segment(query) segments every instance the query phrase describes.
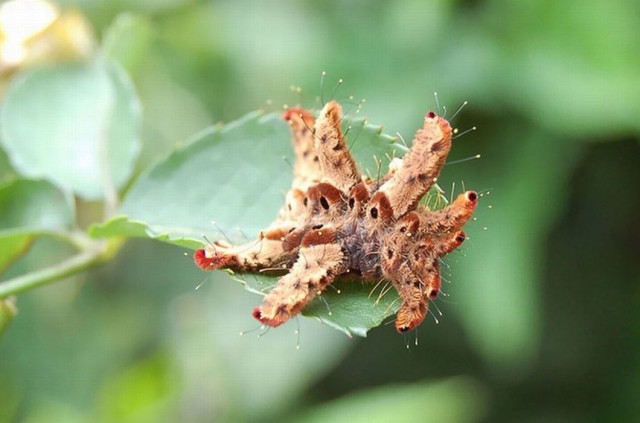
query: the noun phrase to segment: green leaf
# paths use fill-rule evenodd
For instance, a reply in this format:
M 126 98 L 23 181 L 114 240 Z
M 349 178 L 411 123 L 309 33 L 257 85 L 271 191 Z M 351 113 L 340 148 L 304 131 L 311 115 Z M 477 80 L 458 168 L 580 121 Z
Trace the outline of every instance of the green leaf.
M 183 148 L 176 151 L 145 174 L 134 184 L 124 201 L 121 212 L 127 216 L 129 222 L 135 222 L 134 227 L 125 225 L 121 216 L 91 229 L 93 236 L 114 236 L 119 235 L 157 237 L 163 234 L 168 242 L 184 246 L 194 241 L 203 244 L 202 236 L 227 237 L 238 242 L 251 238 L 274 219 L 291 184 L 291 165 L 292 155 L 289 129 L 279 116 L 262 114 L 255 112 L 222 128 L 210 128 L 197 135 Z M 372 174 L 378 174 L 374 155 L 383 161 L 381 173 L 385 173 L 387 160 L 404 147 L 394 144 L 393 138 L 380 134 L 380 128 L 367 125 L 361 120 L 351 122 L 352 151 L 364 169 L 373 169 Z
M 0 235 L 30 233 L 59 230 L 65 228 L 69 228 L 74 219 L 73 200 L 47 181 L 17 179 L 0 187 Z
M 383 387 L 349 395 L 311 410 L 293 421 L 297 423 L 336 422 L 362 423 L 369 422 L 401 422 L 406 423 L 417 422 L 437 422 L 441 423 L 452 422 L 460 423 L 481 421 L 486 409 L 486 398 L 478 385 L 469 379 L 457 378 L 442 381 Z
M 98 199 L 124 185 L 130 177 L 140 146 L 139 137 L 140 105 L 134 90 L 126 75 L 117 67 L 101 59 L 89 63 L 73 64 L 33 70 L 13 80 L 7 92 L 4 105 L 0 113 L 0 124 L 2 142 L 14 168 L 23 175 L 33 178 L 45 178 L 87 199 Z
M 586 140 L 610 140 L 636 132 L 640 129 L 637 111 L 640 107 L 640 56 L 637 44 L 628 41 L 639 37 L 638 5 L 633 1 L 618 1 L 610 6 L 616 13 L 608 13 L 600 0 L 584 0 L 578 10 L 569 2 L 545 0 L 532 3 L 526 7 L 510 9 L 509 19 L 499 24 L 499 33 L 504 55 L 495 60 L 494 80 L 500 93 L 520 113 L 527 115 L 541 126 Z M 494 2 L 487 11 L 489 17 L 503 12 L 503 5 Z M 499 63 L 509 63 L 507 70 Z
M 127 368 L 110 374 L 102 388 L 99 397 L 98 408 L 103 416 L 103 421 L 133 422 L 138 421 L 164 421 L 163 418 L 169 413 L 174 402 L 172 400 L 179 386 L 172 381 L 171 364 L 165 354 L 161 353 L 156 354 L 136 362 Z
M 543 277 L 545 247 L 549 230 L 565 201 L 572 162 L 576 157 L 577 145 L 564 142 L 543 132 L 531 132 L 524 136 L 520 128 L 502 125 L 502 135 L 507 141 L 497 140 L 503 147 L 502 154 L 512 158 L 500 168 L 491 170 L 502 175 L 503 181 L 498 189 L 483 197 L 475 214 L 478 223 L 488 229 L 482 232 L 472 222 L 469 226 L 469 242 L 462 247 L 465 256 L 452 266 L 453 279 L 461 282 L 452 285 L 452 296 L 468 331 L 470 341 L 496 371 L 513 377 L 529 370 L 538 353 L 542 335 L 541 309 L 542 297 L 538 284 Z M 474 185 L 481 186 L 489 182 L 485 173 L 475 176 Z
M 8 327 L 11 322 L 17 313 L 17 310 L 15 302 L 15 297 L 10 297 L 6 299 L 0 298 L 0 337 Z
M 302 314 L 309 317 L 314 317 L 334 328 L 344 332 L 349 336 L 354 335 L 366 337 L 368 330 L 379 325 L 390 316 L 396 313 L 400 305 L 400 300 L 396 290 L 391 288 L 389 283 L 381 283 L 377 286 L 356 281 L 339 281 L 332 285 L 334 289 L 329 289 L 323 293 L 304 309 Z
M 8 236 L 0 236 L 0 274 L 2 274 L 14 261 L 27 252 L 32 242 L 33 237 L 29 235 L 10 235 Z
M 144 222 L 135 220 L 131 220 L 124 216 L 117 216 L 102 224 L 96 224 L 91 226 L 88 231 L 90 235 L 95 238 L 107 238 L 116 236 L 135 237 L 150 238 L 187 248 L 195 250 L 202 247 L 202 241 L 185 237 L 174 236 L 167 232 L 161 233 L 157 232 Z
M 16 177 L 15 172 L 11 167 L 9 160 L 4 150 L 0 149 L 0 184 L 3 184 L 7 182 Z M 0 141 L 0 145 L 2 144 Z
M 303 311 L 303 316 L 312 317 L 334 328 L 343 332 L 349 337 L 353 335 L 366 337 L 368 330 L 379 325 L 391 315 L 396 313 L 400 305 L 399 297 L 395 289 L 390 289 L 390 283 L 367 284 L 360 281 L 348 280 L 339 280 L 309 304 Z M 230 277 L 243 284 L 248 291 L 263 295 L 277 282 L 276 278 L 263 275 L 245 274 L 235 274 L 229 271 Z
M 55 233 L 70 228 L 74 220 L 74 207 L 71 199 L 57 188 L 45 181 L 19 179 L 0 186 L 0 274 L 4 271 L 12 262 L 27 250 L 34 236 Z
M 136 74 L 147 57 L 152 42 L 153 34 L 153 29 L 150 21 L 143 16 L 125 13 L 118 16 L 111 26 L 108 28 L 104 38 L 103 45 L 106 56 L 119 63 L 131 74 Z
M 211 128 L 198 135 L 183 149 L 173 154 L 134 185 L 123 203 L 122 212 L 135 219 L 148 222 L 155 231 L 189 236 L 202 242 L 202 235 L 217 232 L 218 228 L 232 239 L 241 240 L 238 227 L 251 237 L 273 219 L 282 203 L 291 181 L 291 168 L 284 159 L 291 157 L 288 127 L 281 119 L 273 115 L 262 116 L 258 113 L 253 113 L 222 128 Z

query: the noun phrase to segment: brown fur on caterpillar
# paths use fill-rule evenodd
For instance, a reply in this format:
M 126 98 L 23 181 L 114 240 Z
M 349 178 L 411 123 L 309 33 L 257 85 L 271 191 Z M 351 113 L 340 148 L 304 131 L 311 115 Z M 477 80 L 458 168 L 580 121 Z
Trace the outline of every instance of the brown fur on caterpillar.
M 224 268 L 242 272 L 254 272 L 275 267 L 288 270 L 259 306 L 254 309 L 253 316 L 265 325 L 277 327 L 302 311 L 305 306 L 339 277 L 348 274 L 362 280 L 375 282 L 383 278 L 391 282 L 402 300 L 395 326 L 400 333 L 417 327 L 426 317 L 429 302 L 437 297 L 441 283 L 439 264 L 441 258 L 458 247 L 466 239 L 462 228 L 471 217 L 479 197 L 474 191 L 463 192 L 451 205 L 433 212 L 418 202 L 436 181 L 451 147 L 452 131 L 448 121 L 432 112 L 426 113 L 422 128 L 417 131 L 411 147 L 399 166 L 393 166 L 387 175 L 377 181 L 360 175 L 341 130 L 341 106 L 333 100 L 323 108 L 316 121 L 310 112 L 299 109 L 290 109 L 283 115 L 291 127 L 295 155 L 294 180 L 276 220 L 258 235 L 258 240 L 238 247 L 219 241 L 195 252 L 194 262 L 205 271 Z

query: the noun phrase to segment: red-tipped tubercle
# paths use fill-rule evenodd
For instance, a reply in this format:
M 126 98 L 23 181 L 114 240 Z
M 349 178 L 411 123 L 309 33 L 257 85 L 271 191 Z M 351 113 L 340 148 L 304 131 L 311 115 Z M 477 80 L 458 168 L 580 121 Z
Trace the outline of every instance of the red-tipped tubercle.
M 307 121 L 313 117 L 307 110 L 299 108 L 288 108 L 283 114 L 283 118 L 286 122 L 291 120 L 293 116 L 298 116 L 302 117 L 305 121 Z
M 198 249 L 194 254 L 193 258 L 196 265 L 200 268 L 204 270 L 214 270 L 214 265 L 212 258 L 207 258 L 204 249 Z

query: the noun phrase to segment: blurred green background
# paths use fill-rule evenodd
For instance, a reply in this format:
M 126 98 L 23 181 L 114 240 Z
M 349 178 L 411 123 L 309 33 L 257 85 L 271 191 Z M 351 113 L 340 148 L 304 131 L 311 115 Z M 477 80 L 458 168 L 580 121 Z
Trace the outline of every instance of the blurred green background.
M 466 99 L 470 103 L 453 122 L 462 130 L 476 125 L 478 130 L 455 140 L 450 162 L 481 154 L 482 159 L 447 166 L 439 182 L 449 192 L 453 183 L 484 193 L 475 221 L 468 226 L 469 241 L 448 259 L 446 297 L 437 302 L 440 313 L 420 326 L 417 347 L 413 333 L 403 338 L 389 324 L 373 330 L 366 339 L 351 339 L 311 319 L 300 319 L 299 351 L 295 322 L 256 338 L 257 331 L 238 337 L 238 332 L 257 327 L 249 313 L 259 299 L 219 272 L 210 277 L 197 270 L 183 249 L 142 239 L 128 242 L 114 261 L 63 282 L 19 296 L 19 313 L 0 342 L 0 421 L 50 422 L 373 421 L 499 422 L 640 421 L 640 145 L 640 4 L 636 0 L 534 1 L 297 1 L 81 0 L 60 2 L 63 12 L 76 11 L 87 19 L 97 41 L 128 70 L 143 105 L 143 154 L 137 165 L 140 170 L 207 125 L 233 120 L 256 108 L 278 111 L 285 103 L 317 108 L 319 95 L 330 96 L 338 79 L 345 80 L 334 94 L 338 100 L 366 98 L 362 115 L 409 140 L 427 110 L 436 109 L 434 90 L 450 116 Z M 69 254 L 52 240 L 42 240 L 2 280 Z M 5 157 L 0 157 L 2 179 L 12 178 Z M 82 216 L 92 216 L 92 202 L 79 204 Z M 324 90 L 319 87 L 321 71 L 327 71 Z

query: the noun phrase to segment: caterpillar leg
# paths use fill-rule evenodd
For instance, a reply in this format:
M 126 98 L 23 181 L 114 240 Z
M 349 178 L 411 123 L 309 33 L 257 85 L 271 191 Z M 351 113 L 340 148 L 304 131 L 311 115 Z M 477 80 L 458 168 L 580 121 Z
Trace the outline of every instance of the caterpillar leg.
M 294 256 L 294 252 L 285 250 L 283 240 L 290 229 L 286 227 L 280 227 L 261 232 L 257 240 L 238 246 L 233 246 L 225 242 L 221 241 L 206 245 L 204 249 L 197 250 L 194 255 L 194 262 L 202 269 L 208 271 L 219 269 L 230 269 L 240 271 L 256 272 L 262 269 L 283 266 L 287 268 Z
M 430 211 L 422 207 L 416 211 L 421 215 L 421 229 L 425 232 L 431 234 L 435 234 L 453 231 L 461 229 L 473 215 L 478 203 L 478 194 L 474 191 L 467 191 L 458 195 L 455 201 L 448 206 L 438 211 Z
M 336 276 L 346 269 L 345 257 L 339 244 L 333 243 L 304 247 L 300 248 L 297 260 L 292 267 L 290 272 L 279 280 L 276 286 L 264 299 L 263 303 L 253 310 L 253 316 L 262 323 L 272 327 L 278 326 L 296 315 L 320 293 L 333 282 Z
M 322 181 L 329 183 L 343 192 L 348 192 L 356 184 L 360 181 L 360 176 L 354 159 L 349 150 L 344 136 L 341 129 L 342 108 L 336 101 L 329 101 L 321 111 L 319 116 L 315 123 L 315 149 L 323 175 Z
M 397 218 L 414 209 L 423 195 L 427 193 L 439 175 L 451 147 L 451 128 L 447 120 L 429 111 L 425 116 L 423 128 L 417 131 L 412 146 L 402 160 L 402 165 L 391 170 L 389 179 L 379 188 L 378 192 L 386 194 L 390 207 L 393 211 L 393 217 Z

